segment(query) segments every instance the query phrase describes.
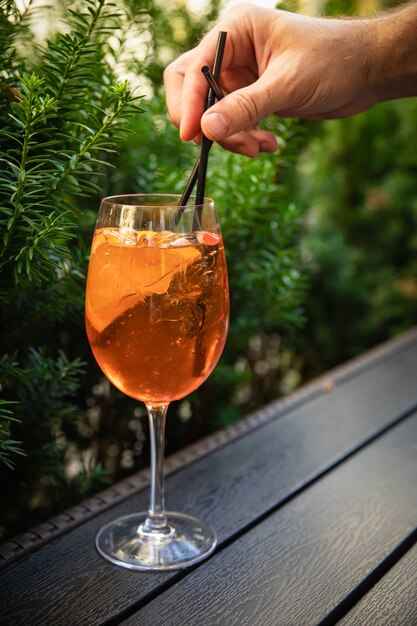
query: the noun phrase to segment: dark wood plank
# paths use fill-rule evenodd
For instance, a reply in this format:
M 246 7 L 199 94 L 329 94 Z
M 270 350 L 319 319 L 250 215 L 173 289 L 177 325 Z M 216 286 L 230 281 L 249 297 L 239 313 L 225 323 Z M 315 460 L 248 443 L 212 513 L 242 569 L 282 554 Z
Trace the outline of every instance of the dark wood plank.
M 417 413 L 355 455 L 236 541 L 125 621 L 123 626 L 160 624 L 167 626 L 198 624 L 202 626 L 252 626 L 257 623 L 266 626 L 317 624 L 345 598 L 417 525 L 417 492 L 415 488 L 417 476 Z M 351 622 L 357 624 L 381 624 L 368 618 Z M 414 622 L 390 622 L 404 625 Z
M 416 338 L 375 364 L 370 369 L 354 375 L 324 395 L 315 398 L 242 438 L 172 475 L 167 482 L 167 506 L 203 517 L 216 528 L 220 542 L 224 542 L 296 492 L 345 456 L 392 424 L 416 404 L 417 343 Z M 177 579 L 177 574 L 137 574 L 111 566 L 97 555 L 94 548 L 94 536 L 100 526 L 116 516 L 146 508 L 147 493 L 142 492 L 57 540 L 0 573 L 0 623 L 22 625 L 97 624 L 101 620 L 129 609 L 144 601 L 161 586 Z
M 401 559 L 362 599 L 340 622 L 340 626 L 356 626 L 360 624 L 374 624 L 380 626 L 406 625 L 411 626 L 417 624 L 417 545 L 414 545 Z

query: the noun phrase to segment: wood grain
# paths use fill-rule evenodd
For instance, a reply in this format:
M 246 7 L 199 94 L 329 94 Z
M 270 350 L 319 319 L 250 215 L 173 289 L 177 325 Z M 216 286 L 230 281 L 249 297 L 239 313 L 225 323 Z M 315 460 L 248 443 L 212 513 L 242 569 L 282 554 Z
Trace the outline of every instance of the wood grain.
M 340 626 L 356 626 L 360 624 L 374 624 L 380 626 L 412 626 L 417 624 L 417 545 L 414 545 L 403 557 L 362 599 L 340 622 Z
M 166 626 L 186 625 L 215 626 L 305 626 L 317 624 L 378 566 L 415 527 L 417 520 L 417 492 L 415 488 L 417 473 L 417 414 L 350 459 L 218 554 L 124 622 L 123 626 L 162 624 Z M 382 624 L 377 620 L 370 619 L 365 609 L 365 619 L 353 620 L 351 624 Z M 416 622 L 391 621 L 390 624 L 411 624 Z M 385 610 L 379 606 L 380 615 Z
M 317 397 L 234 442 L 170 476 L 167 482 L 167 506 L 202 517 L 216 528 L 221 544 L 227 541 L 299 491 L 342 459 L 392 425 L 415 406 L 417 399 L 416 384 L 417 352 L 415 339 L 366 370 L 360 369 L 357 375 L 332 388 L 327 394 Z M 97 555 L 94 546 L 94 537 L 99 527 L 117 516 L 145 509 L 147 504 L 147 491 L 135 495 L 3 571 L 0 575 L 0 623 L 7 625 L 77 625 L 88 626 L 133 610 L 166 584 L 174 584 L 180 577 L 177 573 L 155 574 L 134 573 L 110 565 Z

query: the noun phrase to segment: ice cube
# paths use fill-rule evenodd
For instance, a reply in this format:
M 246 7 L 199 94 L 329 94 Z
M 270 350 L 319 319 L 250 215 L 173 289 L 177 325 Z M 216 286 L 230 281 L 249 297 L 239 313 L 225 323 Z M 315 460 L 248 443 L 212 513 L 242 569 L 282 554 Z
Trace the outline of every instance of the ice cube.
M 91 257 L 89 273 L 90 278 L 87 296 L 87 305 L 95 319 L 97 330 L 101 331 L 113 318 L 147 297 L 170 291 L 177 294 L 191 292 L 195 287 L 189 283 L 187 269 L 201 258 L 201 250 L 193 245 L 179 246 L 171 245 L 181 236 L 170 232 L 154 233 L 147 231 L 136 232 L 132 229 L 126 227 L 122 229 L 105 229 L 95 234 L 94 253 Z
M 187 338 L 196 336 L 202 325 L 204 318 L 204 305 L 194 298 L 172 298 L 167 294 L 156 302 L 152 312 L 152 323 L 173 323 L 172 333 L 172 337 Z
M 150 236 L 148 231 L 139 231 L 137 234 L 137 245 L 140 247 L 145 247 L 153 245 L 152 242 L 152 237 Z
M 176 233 L 169 231 L 160 231 L 162 232 L 150 233 L 147 239 L 148 244 L 159 248 L 163 248 L 192 246 L 198 244 L 199 242 L 196 236 L 192 233 L 188 234 Z
M 175 247 L 183 247 L 192 245 L 193 246 L 199 243 L 198 239 L 194 233 L 191 233 L 187 234 L 177 234 L 177 238 L 173 241 L 171 245 Z
M 118 243 L 122 245 L 136 245 L 137 241 L 137 232 L 133 228 L 129 227 L 121 227 L 118 229 L 114 229 L 111 233 L 111 239 L 110 243 Z

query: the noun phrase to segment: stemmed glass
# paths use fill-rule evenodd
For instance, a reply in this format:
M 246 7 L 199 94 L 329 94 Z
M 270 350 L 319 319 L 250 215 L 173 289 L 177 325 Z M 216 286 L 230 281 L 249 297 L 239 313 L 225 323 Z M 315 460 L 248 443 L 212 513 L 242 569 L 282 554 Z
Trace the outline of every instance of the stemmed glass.
M 151 466 L 150 501 L 148 511 L 125 516 L 112 522 L 101 529 L 96 538 L 96 547 L 101 555 L 117 565 L 136 570 L 161 570 L 187 567 L 210 555 L 216 544 L 216 536 L 212 528 L 187 514 L 165 511 L 163 469 L 165 420 L 169 401 L 181 399 L 201 385 L 215 367 L 224 347 L 229 323 L 229 299 L 226 263 L 220 228 L 213 201 L 206 198 L 201 206 L 178 207 L 179 195 L 117 195 L 102 200 L 92 244 L 86 291 L 86 325 L 88 338 L 95 358 L 108 379 L 122 392 L 145 403 L 150 424 Z

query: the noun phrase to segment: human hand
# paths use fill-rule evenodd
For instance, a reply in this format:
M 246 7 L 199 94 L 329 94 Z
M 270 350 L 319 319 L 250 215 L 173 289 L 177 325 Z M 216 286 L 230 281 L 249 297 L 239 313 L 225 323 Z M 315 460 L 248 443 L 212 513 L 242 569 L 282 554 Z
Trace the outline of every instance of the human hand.
M 206 36 L 196 48 L 183 54 L 166 69 L 164 76 L 168 110 L 174 124 L 180 128 L 180 137 L 186 141 L 197 138 L 202 130 L 209 139 L 216 141 L 229 150 L 252 156 L 261 151 L 275 151 L 278 141 L 272 133 L 257 128 L 258 122 L 272 112 L 280 116 L 319 120 L 347 116 L 366 110 L 378 101 L 373 78 L 373 51 L 377 33 L 375 20 L 351 20 L 308 17 L 283 11 L 267 9 L 239 3 Z M 228 34 L 219 82 L 226 97 L 204 113 L 207 90 L 207 85 L 200 68 L 205 65 L 212 66 L 219 30 L 227 30 Z

